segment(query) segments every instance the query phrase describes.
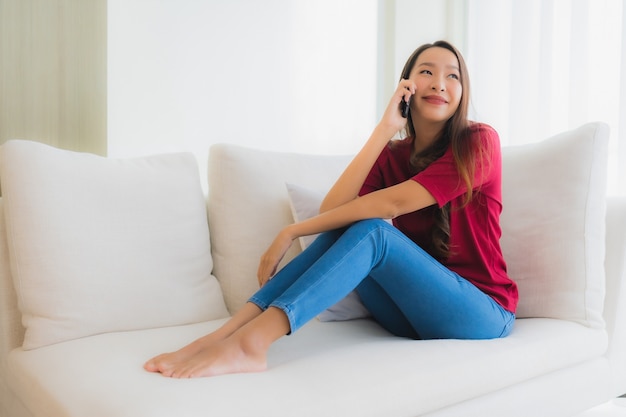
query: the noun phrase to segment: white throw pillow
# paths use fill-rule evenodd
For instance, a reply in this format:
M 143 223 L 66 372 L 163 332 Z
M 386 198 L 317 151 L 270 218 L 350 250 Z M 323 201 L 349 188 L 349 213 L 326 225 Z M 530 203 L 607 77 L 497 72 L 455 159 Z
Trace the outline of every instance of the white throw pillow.
M 315 216 L 319 214 L 319 208 L 325 196 L 324 192 L 313 190 L 309 188 L 289 183 L 286 183 L 287 190 L 289 197 L 289 202 L 294 222 L 299 222 Z M 315 239 L 319 235 L 315 233 L 315 235 L 303 236 L 298 239 L 302 250 L 306 249 Z
M 545 317 L 571 320 L 593 327 L 602 327 L 604 323 L 602 315 L 605 285 L 604 259 L 605 238 L 606 170 L 609 130 L 606 124 L 592 123 L 534 144 L 503 148 L 503 210 L 501 218 L 502 234 L 501 243 L 510 276 L 518 283 L 520 295 L 517 317 Z
M 295 222 L 303 221 L 318 214 L 320 205 L 326 193 L 313 190 L 293 184 L 287 183 L 287 188 L 290 200 L 290 205 L 293 217 Z M 330 321 L 341 321 L 369 317 L 370 313 L 362 303 L 357 291 L 352 291 L 344 298 L 318 315 L 318 319 L 323 322 Z M 303 251 L 318 235 L 312 235 L 310 236 L 302 236 L 299 241 Z
M 201 189 L 196 161 L 191 154 L 170 154 L 131 159 L 109 159 L 89 154 L 66 151 L 30 141 L 9 141 L 0 148 L 0 178 L 5 205 L 11 268 L 26 331 L 23 348 L 29 349 L 100 333 L 177 325 L 225 317 L 227 313 L 218 281 L 211 275 L 212 263 L 205 200 Z
M 226 144 L 215 144 L 210 148 L 209 163 L 209 221 L 213 248 L 214 274 L 220 282 L 229 311 L 234 312 L 241 308 L 252 294 L 259 288 L 256 276 L 259 260 L 280 229 L 293 222 L 285 182 L 295 183 L 313 189 L 323 190 L 330 188 L 352 158 L 351 156 L 330 156 L 269 151 Z M 283 264 L 299 253 L 299 245 L 294 244 L 285 256 Z

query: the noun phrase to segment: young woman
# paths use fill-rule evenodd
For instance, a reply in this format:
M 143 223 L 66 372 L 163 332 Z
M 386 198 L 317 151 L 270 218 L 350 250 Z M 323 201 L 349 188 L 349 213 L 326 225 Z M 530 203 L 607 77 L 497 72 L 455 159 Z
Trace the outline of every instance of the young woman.
M 447 338 L 476 339 L 504 337 L 511 332 L 518 297 L 516 284 L 508 277 L 500 247 L 501 177 L 500 143 L 497 133 L 488 125 L 468 122 L 469 84 L 466 66 L 460 53 L 448 43 L 441 41 L 418 48 L 407 61 L 398 86 L 382 118 L 370 137 L 325 197 L 318 216 L 282 229 L 260 260 L 258 278 L 261 288 L 246 305 L 220 328 L 177 351 L 155 357 L 144 365 L 146 370 L 177 378 L 212 376 L 228 373 L 263 371 L 266 367 L 266 351 L 275 340 L 292 332 L 355 289 L 374 319 L 394 335 L 417 339 Z M 295 238 L 323 232 L 305 251 L 276 273 L 277 266 Z M 402 140 L 390 140 L 405 127 L 408 135 Z M 408 115 L 402 113 L 404 102 L 409 108 Z M 393 226 L 380 219 L 393 219 Z

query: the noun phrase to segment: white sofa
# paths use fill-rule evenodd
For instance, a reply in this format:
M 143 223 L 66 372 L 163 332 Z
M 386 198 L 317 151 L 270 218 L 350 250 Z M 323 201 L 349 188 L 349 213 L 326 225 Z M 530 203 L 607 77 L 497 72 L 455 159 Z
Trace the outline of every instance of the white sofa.
M 328 188 L 350 158 L 269 152 L 228 145 L 214 145 L 210 153 L 208 206 L 202 193 L 193 156 L 177 154 L 118 160 L 65 151 L 26 141 L 11 141 L 0 147 L 0 176 L 3 194 L 0 221 L 0 408 L 2 417 L 317 416 L 570 416 L 626 393 L 626 200 L 605 197 L 608 127 L 596 122 L 534 144 L 503 149 L 504 200 L 502 244 L 511 276 L 519 282 L 521 298 L 515 328 L 508 338 L 483 341 L 438 340 L 416 341 L 393 337 L 367 318 L 344 321 L 314 321 L 271 347 L 267 372 L 188 380 L 170 379 L 142 370 L 143 361 L 159 353 L 174 350 L 217 327 L 229 312 L 239 307 L 256 288 L 256 262 L 276 231 L 310 209 L 317 195 Z M 287 192 L 286 182 L 308 192 Z M 287 258 L 296 255 L 300 244 L 295 243 Z

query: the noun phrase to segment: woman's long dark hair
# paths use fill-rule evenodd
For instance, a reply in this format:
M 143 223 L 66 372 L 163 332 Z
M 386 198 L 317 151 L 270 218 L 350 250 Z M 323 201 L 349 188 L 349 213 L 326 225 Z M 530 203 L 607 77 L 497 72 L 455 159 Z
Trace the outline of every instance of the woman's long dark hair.
M 471 201 L 473 193 L 473 181 L 476 169 L 476 163 L 481 159 L 483 152 L 481 141 L 470 140 L 469 129 L 471 124 L 468 118 L 468 112 L 470 100 L 470 85 L 467 68 L 462 56 L 456 48 L 446 41 L 438 41 L 434 43 L 422 45 L 411 54 L 404 67 L 401 74 L 401 79 L 408 79 L 413 68 L 419 56 L 428 49 L 438 47 L 451 51 L 457 58 L 459 65 L 460 81 L 462 88 L 462 94 L 458 108 L 451 118 L 447 121 L 440 136 L 432 146 L 418 153 L 413 149 L 410 160 L 411 169 L 414 173 L 418 173 L 444 154 L 447 149 L 451 147 L 456 167 L 461 180 L 465 183 L 467 190 L 461 208 Z M 451 253 L 451 249 L 449 245 L 450 233 L 450 202 L 436 211 L 435 224 L 431 232 L 431 254 L 439 259 L 447 259 Z M 406 132 L 407 136 L 415 138 L 415 129 L 410 113 L 407 120 Z

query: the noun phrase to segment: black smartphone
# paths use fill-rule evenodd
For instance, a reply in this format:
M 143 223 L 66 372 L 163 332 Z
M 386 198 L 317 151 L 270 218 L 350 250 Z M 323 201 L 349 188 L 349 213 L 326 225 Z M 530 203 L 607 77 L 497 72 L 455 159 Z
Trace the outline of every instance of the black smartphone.
M 401 113 L 403 118 L 408 118 L 409 112 L 409 102 L 403 99 L 401 102 Z

